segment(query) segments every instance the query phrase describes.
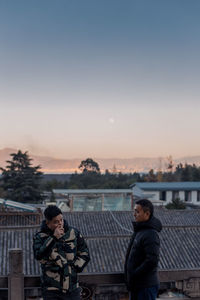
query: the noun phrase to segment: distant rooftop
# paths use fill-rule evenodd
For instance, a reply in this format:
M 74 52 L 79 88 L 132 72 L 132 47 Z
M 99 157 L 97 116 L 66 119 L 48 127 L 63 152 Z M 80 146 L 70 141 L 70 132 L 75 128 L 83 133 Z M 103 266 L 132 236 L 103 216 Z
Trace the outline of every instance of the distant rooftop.
M 53 189 L 53 192 L 57 194 L 57 193 L 60 194 L 115 194 L 128 193 L 132 193 L 132 189 Z
M 36 208 L 31 205 L 26 204 L 19 202 L 14 201 L 0 198 L 0 204 L 5 205 L 3 206 L 10 207 L 16 209 L 22 210 L 23 211 L 36 212 L 37 210 Z
M 137 182 L 131 185 L 131 187 L 137 186 L 138 187 L 143 190 L 153 191 L 158 190 L 183 190 L 181 191 L 190 190 L 200 190 L 200 183 L 199 181 L 197 182 Z

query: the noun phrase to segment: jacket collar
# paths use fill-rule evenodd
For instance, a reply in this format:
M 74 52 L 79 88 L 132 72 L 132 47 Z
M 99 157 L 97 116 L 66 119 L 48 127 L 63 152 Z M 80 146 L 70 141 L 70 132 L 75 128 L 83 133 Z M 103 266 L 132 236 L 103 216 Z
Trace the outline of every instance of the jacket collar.
M 144 229 L 153 229 L 157 231 L 158 232 L 160 232 L 162 229 L 162 225 L 160 221 L 160 220 L 153 216 L 147 221 L 145 222 L 131 222 L 133 223 L 134 231 L 135 232 L 137 232 Z

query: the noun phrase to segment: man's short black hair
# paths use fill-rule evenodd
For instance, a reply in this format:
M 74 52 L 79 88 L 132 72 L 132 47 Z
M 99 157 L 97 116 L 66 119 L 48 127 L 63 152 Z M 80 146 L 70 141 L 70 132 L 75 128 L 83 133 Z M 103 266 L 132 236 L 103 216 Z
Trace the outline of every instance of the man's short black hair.
M 136 200 L 136 204 L 141 205 L 142 208 L 144 212 L 149 211 L 150 213 L 150 218 L 152 217 L 154 212 L 154 208 L 152 202 L 147 199 L 141 199 L 137 201 Z
M 62 212 L 57 206 L 53 205 L 50 205 L 45 209 L 44 214 L 45 218 L 49 221 L 53 220 L 52 219 L 60 214 L 62 214 Z

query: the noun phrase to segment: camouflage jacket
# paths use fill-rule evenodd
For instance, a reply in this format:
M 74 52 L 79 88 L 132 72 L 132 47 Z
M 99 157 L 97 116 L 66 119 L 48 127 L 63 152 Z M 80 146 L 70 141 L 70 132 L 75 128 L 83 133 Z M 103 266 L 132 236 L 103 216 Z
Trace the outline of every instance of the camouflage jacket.
M 53 236 L 53 232 L 48 228 L 44 220 L 41 227 L 41 231 L 35 234 L 33 244 L 34 257 L 40 262 L 42 271 L 42 276 L 41 278 L 43 291 L 59 291 L 64 293 L 69 292 L 73 290 L 78 287 L 77 274 L 78 272 L 82 272 L 84 268 L 90 260 L 89 256 L 89 252 L 86 244 L 83 237 L 77 229 L 69 226 L 65 220 L 64 223 L 64 228 L 65 232 L 63 236 L 59 239 L 57 239 Z

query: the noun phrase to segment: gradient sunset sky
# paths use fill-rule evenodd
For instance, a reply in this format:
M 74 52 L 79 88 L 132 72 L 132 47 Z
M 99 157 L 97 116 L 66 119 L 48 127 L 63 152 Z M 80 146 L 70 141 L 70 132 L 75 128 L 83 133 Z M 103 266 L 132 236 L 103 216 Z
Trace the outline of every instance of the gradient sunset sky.
M 29 151 L 34 154 L 49 155 L 60 158 L 83 158 L 90 157 L 112 158 L 153 157 L 170 155 L 177 157 L 188 155 L 200 155 L 200 16 L 200 0 L 194 0 L 76 0 L 0 0 L 0 9 L 0 148 L 11 147 Z

